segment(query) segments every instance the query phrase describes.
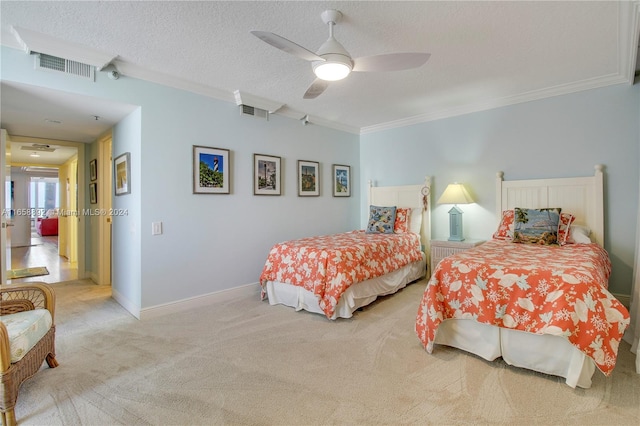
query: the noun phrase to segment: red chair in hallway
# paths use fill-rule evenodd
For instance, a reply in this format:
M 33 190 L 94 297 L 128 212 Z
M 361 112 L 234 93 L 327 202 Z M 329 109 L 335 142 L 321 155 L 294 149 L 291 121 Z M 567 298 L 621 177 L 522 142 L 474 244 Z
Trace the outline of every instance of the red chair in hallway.
M 37 233 L 41 236 L 58 236 L 58 217 L 52 217 L 50 218 L 38 218 L 36 222 L 36 229 Z

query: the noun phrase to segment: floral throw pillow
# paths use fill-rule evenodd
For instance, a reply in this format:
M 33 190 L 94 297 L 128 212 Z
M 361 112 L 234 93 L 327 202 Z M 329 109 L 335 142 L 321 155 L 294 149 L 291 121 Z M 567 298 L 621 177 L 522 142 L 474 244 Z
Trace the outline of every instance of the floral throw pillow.
M 396 214 L 394 226 L 394 233 L 407 233 L 409 230 L 409 226 L 411 210 L 410 208 L 396 208 Z
M 569 242 L 570 228 L 571 224 L 575 221 L 575 217 L 571 214 L 567 213 L 561 213 L 559 222 L 558 227 L 558 236 L 557 234 L 558 244 L 562 246 Z
M 365 233 L 394 233 L 395 220 L 396 216 L 396 207 L 385 207 L 370 205 L 370 212 L 368 224 Z
M 514 231 L 513 242 L 520 243 L 547 245 L 558 244 L 558 225 L 560 221 L 561 208 L 529 209 L 516 207 L 514 210 Z
M 493 235 L 493 239 L 513 241 L 514 215 L 514 210 L 503 210 L 501 221 L 496 231 Z

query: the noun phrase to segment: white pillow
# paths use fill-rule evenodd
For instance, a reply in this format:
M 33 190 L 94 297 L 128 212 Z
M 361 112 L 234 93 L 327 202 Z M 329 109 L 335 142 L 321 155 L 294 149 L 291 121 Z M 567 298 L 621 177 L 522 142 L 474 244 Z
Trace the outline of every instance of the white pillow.
M 421 235 L 421 229 L 423 213 L 423 208 L 412 208 L 411 211 L 409 225 L 409 231 L 416 234 Z
M 580 225 L 571 225 L 570 228 L 568 243 L 574 243 L 585 244 L 592 243 L 590 237 L 591 231 L 588 227 Z

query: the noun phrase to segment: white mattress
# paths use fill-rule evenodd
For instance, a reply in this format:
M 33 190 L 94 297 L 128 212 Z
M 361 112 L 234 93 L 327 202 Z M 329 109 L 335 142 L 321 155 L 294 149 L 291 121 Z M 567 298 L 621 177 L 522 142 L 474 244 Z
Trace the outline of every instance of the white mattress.
M 590 388 L 592 383 L 591 379 L 596 368 L 594 361 L 562 337 L 550 335 L 538 335 L 521 331 L 501 328 L 477 322 L 471 319 L 448 319 L 440 324 L 436 332 L 435 343 L 455 347 L 477 355 L 487 360 L 492 361 L 499 357 L 503 358 L 507 364 L 565 378 L 565 383 L 571 387 Z
M 373 302 L 379 296 L 392 294 L 412 282 L 425 276 L 426 270 L 426 261 L 423 254 L 423 259 L 380 277 L 360 282 L 350 286 L 341 298 L 331 319 L 352 317 L 354 311 Z M 266 285 L 268 300 L 271 305 L 281 304 L 292 307 L 297 311 L 304 310 L 325 315 L 319 306 L 317 296 L 302 287 L 280 282 L 268 281 Z

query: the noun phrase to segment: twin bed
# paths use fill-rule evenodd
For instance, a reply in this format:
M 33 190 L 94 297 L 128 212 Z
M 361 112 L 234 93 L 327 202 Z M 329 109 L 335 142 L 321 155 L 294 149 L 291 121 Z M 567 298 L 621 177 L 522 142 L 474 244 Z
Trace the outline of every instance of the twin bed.
M 260 277 L 263 298 L 267 297 L 271 305 L 282 304 L 300 310 L 323 314 L 329 319 L 350 318 L 356 310 L 371 303 L 380 296 L 394 293 L 408 284 L 426 276 L 426 262 L 430 236 L 430 211 L 428 207 L 430 190 L 430 178 L 426 177 L 424 184 L 401 186 L 377 187 L 369 183 L 369 204 L 377 206 L 395 206 L 403 211 L 398 213 L 405 219 L 402 232 L 382 233 L 368 233 L 362 230 L 327 236 L 312 237 L 280 243 L 273 246 L 269 253 Z
M 629 315 L 625 307 L 606 290 L 612 265 L 604 248 L 603 167 L 597 166 L 592 177 L 504 181 L 500 172 L 496 179 L 496 210 L 502 219 L 500 228 L 489 241 L 477 247 L 444 259 L 437 265 L 430 265 L 431 276 L 418 307 L 415 329 L 422 344 L 430 354 L 438 344 L 459 348 L 491 361 L 500 357 L 512 365 L 562 377 L 569 386 L 588 388 L 596 368 L 608 375 L 615 365 L 618 345 L 629 322 Z M 428 195 L 430 191 L 430 178 L 424 184 L 400 187 L 370 187 L 369 204 L 380 206 L 403 206 L 408 208 L 414 224 L 421 219 L 418 238 L 415 229 L 399 234 L 408 246 L 421 248 L 420 259 L 401 250 L 397 242 L 385 247 L 381 241 L 399 235 L 376 234 L 371 247 L 358 239 L 372 237 L 363 231 L 342 234 L 358 243 L 347 251 L 343 240 L 327 237 L 277 244 L 270 252 L 260 280 L 264 296 L 273 304 L 278 303 L 323 314 L 331 319 L 351 317 L 355 310 L 370 303 L 380 295 L 389 294 L 424 276 L 430 236 Z M 513 243 L 514 217 L 518 217 L 515 232 L 518 236 L 523 214 L 517 207 L 524 207 L 548 213 L 556 206 L 559 220 L 558 245 Z M 379 268 L 374 272 L 364 272 L 357 268 L 369 260 Z M 388 258 L 396 258 L 397 262 L 384 263 Z
M 608 376 L 615 365 L 618 345 L 629 322 L 629 315 L 625 307 L 606 290 L 611 269 L 608 254 L 602 248 L 604 241 L 603 172 L 601 166 L 597 166 L 593 177 L 504 181 L 501 172 L 496 178 L 497 212 L 503 221 L 491 240 L 475 248 L 443 259 L 435 268 L 421 301 L 416 320 L 416 333 L 427 351 L 432 353 L 435 344 L 453 346 L 492 361 L 501 356 L 508 364 L 562 377 L 568 386 L 589 388 L 596 367 Z M 546 245 L 516 243 L 512 241 L 514 227 L 503 218 L 520 206 L 547 211 L 556 207 L 574 216 L 573 224 L 569 219 L 559 229 L 559 238 L 566 238 L 574 243 Z

